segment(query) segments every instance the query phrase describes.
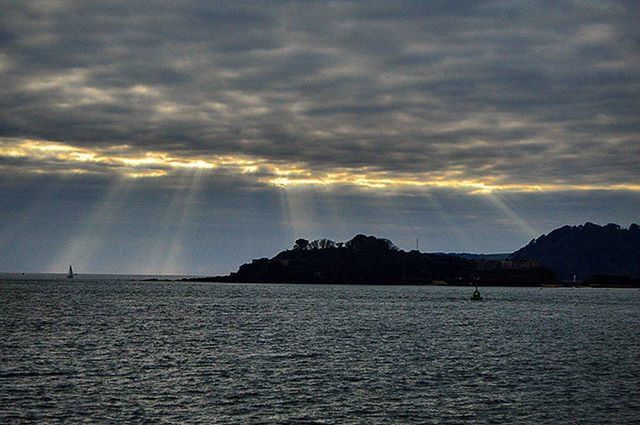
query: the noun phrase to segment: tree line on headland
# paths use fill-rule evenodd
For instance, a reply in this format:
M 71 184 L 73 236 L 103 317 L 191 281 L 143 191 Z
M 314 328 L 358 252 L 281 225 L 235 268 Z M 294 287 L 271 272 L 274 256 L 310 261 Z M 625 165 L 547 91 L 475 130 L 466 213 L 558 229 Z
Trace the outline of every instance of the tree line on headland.
M 552 269 L 561 280 L 570 280 L 574 275 L 583 280 L 590 279 L 598 275 L 614 275 L 619 277 L 640 278 L 640 226 L 632 223 L 627 230 L 616 224 L 609 224 L 602 226 L 587 222 L 583 225 L 577 226 L 564 226 L 533 240 L 529 244 L 510 255 L 514 259 L 535 258 L 541 264 Z
M 572 285 L 577 283 L 573 275 L 581 276 L 581 284 L 593 286 L 640 286 L 640 229 L 634 224 L 628 230 L 616 225 L 598 226 L 587 222 L 584 226 L 565 226 L 539 238 L 504 259 L 464 258 L 458 255 L 425 253 L 414 250 L 407 252 L 396 247 L 390 240 L 373 236 L 358 235 L 346 242 L 336 242 L 329 239 L 308 240 L 301 238 L 295 241 L 292 248 L 281 252 L 272 258 L 261 258 L 240 266 L 237 272 L 222 276 L 188 279 L 200 281 L 259 283 L 395 284 L 483 285 L 502 286 L 535 286 Z

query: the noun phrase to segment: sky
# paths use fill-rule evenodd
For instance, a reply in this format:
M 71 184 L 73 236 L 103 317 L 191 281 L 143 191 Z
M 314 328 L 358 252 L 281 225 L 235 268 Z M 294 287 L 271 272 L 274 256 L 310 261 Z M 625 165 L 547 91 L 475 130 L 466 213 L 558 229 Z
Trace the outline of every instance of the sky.
M 64 272 L 70 263 L 78 273 L 225 274 L 253 258 L 270 257 L 291 246 L 296 238 L 347 240 L 360 232 L 388 238 L 405 250 L 414 248 L 418 237 L 422 252 L 513 252 L 534 238 L 566 224 L 617 223 L 626 227 L 640 217 L 640 1 L 354 1 L 215 1 L 27 1 L 0 1 L 0 271 Z

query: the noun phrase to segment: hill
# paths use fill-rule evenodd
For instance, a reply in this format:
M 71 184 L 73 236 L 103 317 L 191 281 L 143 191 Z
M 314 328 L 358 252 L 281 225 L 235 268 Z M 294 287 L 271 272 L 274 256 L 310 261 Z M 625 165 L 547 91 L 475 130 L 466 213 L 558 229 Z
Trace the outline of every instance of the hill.
M 554 270 L 559 279 L 570 280 L 575 274 L 578 280 L 587 280 L 597 275 L 608 275 L 632 277 L 636 278 L 640 277 L 640 226 L 633 224 L 627 229 L 615 224 L 609 224 L 602 226 L 587 222 L 583 225 L 562 227 L 531 241 L 528 245 L 513 253 L 510 258 L 517 260 L 534 259 L 544 266 Z
M 470 260 L 481 260 L 500 261 L 504 260 L 510 257 L 510 253 L 483 254 L 464 253 L 447 253 L 444 255 L 458 256 Z
M 221 276 L 191 279 L 201 281 L 260 283 L 308 283 L 391 284 L 427 284 L 533 286 L 554 283 L 555 277 L 552 271 L 529 261 L 504 261 L 472 260 L 452 255 L 438 254 L 428 254 L 415 251 L 406 252 L 399 249 L 389 240 L 365 235 L 358 235 L 349 241 L 337 243 L 327 239 L 323 239 L 310 242 L 304 239 L 298 239 L 292 249 L 283 251 L 271 259 L 263 258 L 241 265 L 238 271 L 227 276 Z

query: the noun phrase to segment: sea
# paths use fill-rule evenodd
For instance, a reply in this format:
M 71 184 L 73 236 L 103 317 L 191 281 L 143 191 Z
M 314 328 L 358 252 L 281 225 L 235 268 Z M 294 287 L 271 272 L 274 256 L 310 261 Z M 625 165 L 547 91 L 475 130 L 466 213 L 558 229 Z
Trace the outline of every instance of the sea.
M 632 289 L 480 287 L 483 302 L 470 301 L 473 287 L 277 284 L 223 284 L 170 281 L 145 281 L 135 276 L 81 276 L 67 280 L 64 275 L 0 275 L 0 423 L 280 423 L 357 424 L 594 423 L 640 423 L 640 290 Z

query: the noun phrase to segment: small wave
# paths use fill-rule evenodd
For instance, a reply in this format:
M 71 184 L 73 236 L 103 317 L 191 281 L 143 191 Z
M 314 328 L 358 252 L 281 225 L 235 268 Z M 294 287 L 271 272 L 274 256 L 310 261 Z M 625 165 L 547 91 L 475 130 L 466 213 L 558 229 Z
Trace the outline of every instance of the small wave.
M 0 372 L 0 379 L 7 378 L 23 378 L 35 377 L 58 376 L 70 376 L 74 374 L 72 371 L 48 371 L 44 372 Z
M 279 353 L 271 356 L 272 358 L 279 359 L 305 359 L 321 357 L 319 353 Z

